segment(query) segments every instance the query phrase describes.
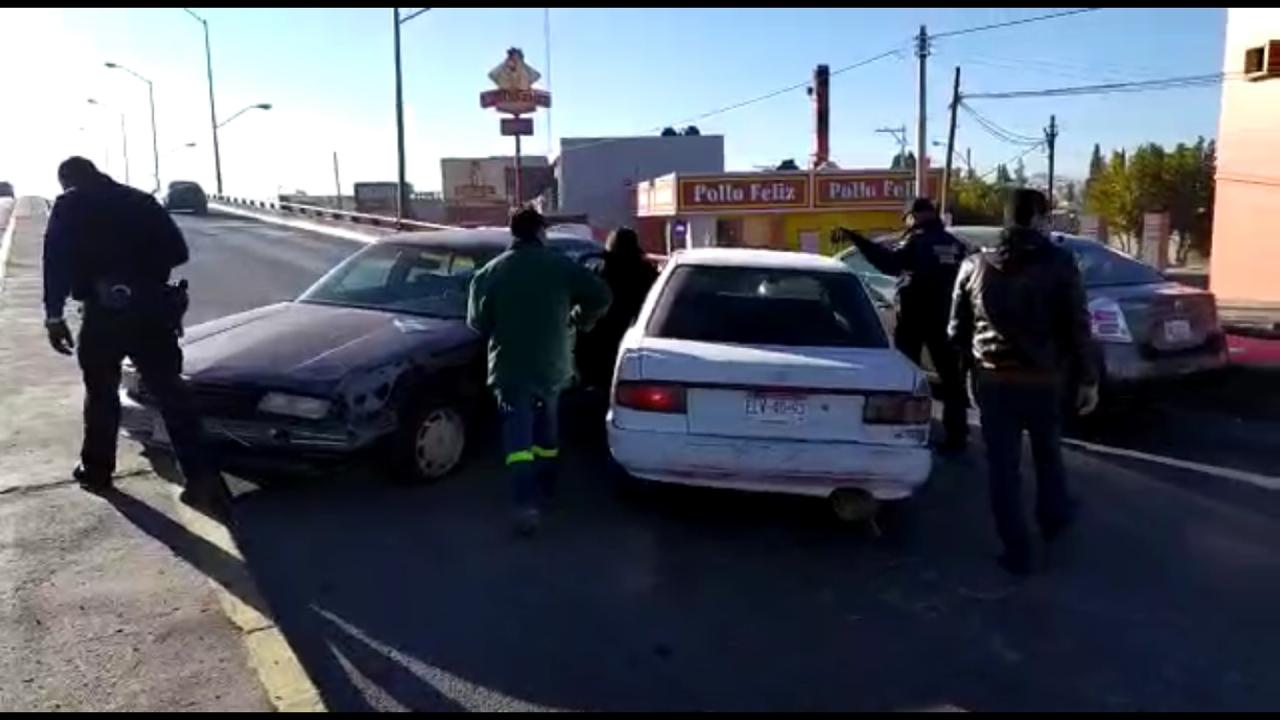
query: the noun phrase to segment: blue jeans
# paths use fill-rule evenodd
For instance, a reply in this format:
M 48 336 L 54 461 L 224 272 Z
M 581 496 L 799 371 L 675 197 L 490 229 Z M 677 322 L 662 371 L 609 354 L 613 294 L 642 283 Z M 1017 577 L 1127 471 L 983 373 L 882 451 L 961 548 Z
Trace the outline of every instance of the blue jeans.
M 539 508 L 553 491 L 559 454 L 558 433 L 558 396 L 546 397 L 527 391 L 504 391 L 496 388 L 495 392 L 502 426 L 502 447 L 508 474 L 511 479 L 516 508 L 522 510 Z
M 1008 554 L 1018 561 L 1029 559 L 1031 547 L 1030 535 L 1022 504 L 1020 466 L 1023 430 L 1029 435 L 1036 476 L 1036 517 L 1041 530 L 1052 532 L 1070 522 L 1074 518 L 1075 503 L 1068 491 L 1061 446 L 1062 420 L 1062 387 L 1058 382 L 1012 381 L 993 377 L 988 373 L 977 371 L 977 396 L 989 470 L 991 505 L 999 535 Z

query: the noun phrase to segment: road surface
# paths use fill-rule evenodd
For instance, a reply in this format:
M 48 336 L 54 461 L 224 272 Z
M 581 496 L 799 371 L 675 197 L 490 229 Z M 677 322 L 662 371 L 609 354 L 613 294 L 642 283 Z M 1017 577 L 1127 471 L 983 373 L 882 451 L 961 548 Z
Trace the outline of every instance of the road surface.
M 1209 392 L 1166 398 L 1092 440 L 1103 447 L 1148 452 L 1155 460 L 1069 449 L 1069 471 L 1085 506 L 1078 531 L 1054 552 L 1052 572 L 1023 583 L 1009 582 L 990 560 L 997 549 L 986 507 L 980 445 L 962 459 L 940 463 L 909 524 L 880 539 L 834 522 L 821 502 L 671 488 L 624 500 L 612 492 L 602 451 L 570 422 L 562 491 L 543 535 L 524 543 L 508 535 L 507 494 L 493 445 L 482 441 L 464 470 L 431 487 L 403 488 L 388 485 L 371 468 L 267 484 L 239 496 L 235 530 L 241 552 L 277 622 L 330 709 L 897 709 L 955 707 L 970 710 L 1236 710 L 1274 708 L 1280 701 L 1280 667 L 1272 656 L 1280 631 L 1272 617 L 1280 597 L 1280 497 L 1260 486 L 1158 462 L 1167 456 L 1262 474 L 1278 468 L 1265 402 L 1244 410 L 1222 407 Z M 193 322 L 293 296 L 355 245 L 234 218 L 179 218 L 192 246 Z

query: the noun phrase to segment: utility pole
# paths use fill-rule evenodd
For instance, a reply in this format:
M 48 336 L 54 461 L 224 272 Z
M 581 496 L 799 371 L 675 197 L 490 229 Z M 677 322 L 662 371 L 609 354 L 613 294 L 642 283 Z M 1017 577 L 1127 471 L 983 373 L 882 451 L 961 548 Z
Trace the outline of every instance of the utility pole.
M 221 195 L 223 191 L 218 134 L 218 126 L 214 98 L 213 80 L 208 23 L 205 19 L 188 8 L 183 10 L 202 24 L 203 28 L 206 56 L 206 62 L 213 150 L 215 163 L 215 177 L 217 194 Z
M 1048 190 L 1047 194 L 1049 207 L 1051 211 L 1054 207 L 1055 156 L 1055 146 L 1058 133 L 1058 129 L 1056 125 L 1056 115 L 1051 115 L 1049 127 L 1046 129 L 1045 134 L 1048 153 Z
M 916 54 L 918 58 L 918 85 L 917 152 L 915 174 L 915 197 L 926 197 L 927 186 L 925 174 L 927 157 L 926 78 L 926 63 L 929 50 L 929 38 L 925 25 L 921 25 L 916 40 Z
M 404 130 L 402 92 L 400 8 L 393 8 L 394 34 L 395 76 L 395 95 L 397 134 L 398 176 L 396 207 L 397 229 L 401 228 L 408 204 L 406 181 Z
M 338 155 L 336 151 L 333 151 L 333 168 L 335 184 L 337 209 L 342 210 L 343 208 L 342 193 L 342 187 L 340 181 Z
M 940 206 L 940 213 L 945 216 L 949 203 L 949 195 L 951 188 L 951 179 L 958 107 L 960 99 L 960 67 L 956 65 L 954 75 L 952 101 L 951 100 L 948 138 L 945 153 L 944 173 L 942 179 Z
M 906 159 L 907 145 L 906 127 L 904 125 L 896 128 L 888 127 L 877 128 L 874 132 L 888 134 L 892 136 L 897 144 L 899 149 L 898 156 L 904 164 Z

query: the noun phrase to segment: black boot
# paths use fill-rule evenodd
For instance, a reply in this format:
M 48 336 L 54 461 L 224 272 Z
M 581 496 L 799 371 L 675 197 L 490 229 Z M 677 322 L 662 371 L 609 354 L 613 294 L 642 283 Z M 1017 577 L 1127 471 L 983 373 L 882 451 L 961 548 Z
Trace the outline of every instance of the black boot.
M 72 475 L 81 488 L 87 491 L 99 493 L 113 489 L 113 482 L 112 473 L 89 470 L 81 462 L 73 470 Z
M 179 497 L 180 502 L 224 524 L 229 523 L 231 516 L 232 496 L 220 474 L 214 474 L 196 481 L 190 480 Z

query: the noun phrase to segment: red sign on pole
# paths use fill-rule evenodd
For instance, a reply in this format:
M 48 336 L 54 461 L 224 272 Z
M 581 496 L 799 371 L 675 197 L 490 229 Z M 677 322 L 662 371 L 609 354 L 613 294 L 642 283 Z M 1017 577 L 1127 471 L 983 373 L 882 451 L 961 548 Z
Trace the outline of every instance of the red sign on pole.
M 534 133 L 533 118 L 519 117 L 510 117 L 500 119 L 500 131 L 503 136 L 532 136 Z

